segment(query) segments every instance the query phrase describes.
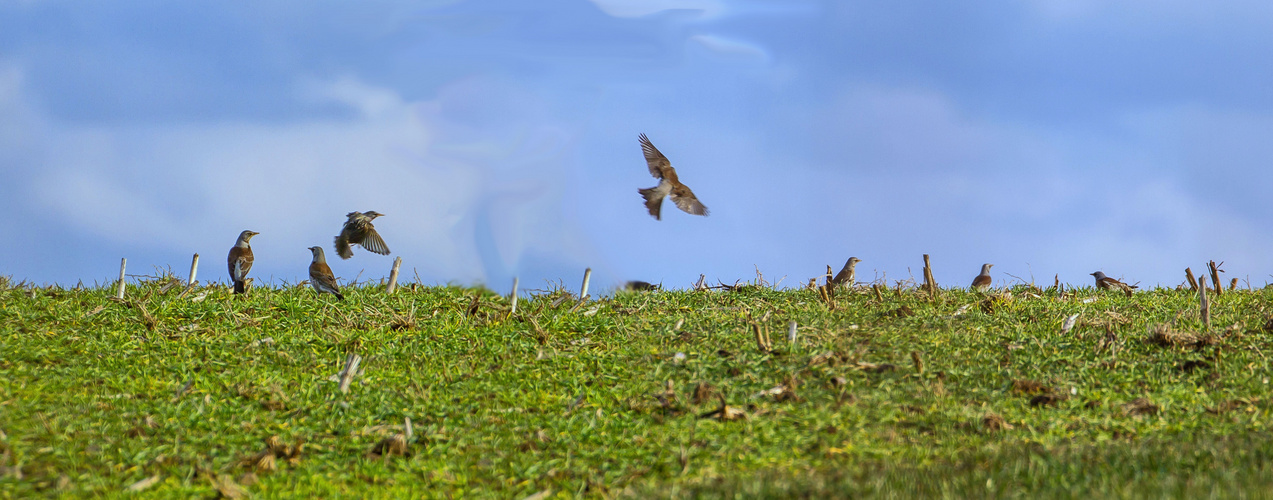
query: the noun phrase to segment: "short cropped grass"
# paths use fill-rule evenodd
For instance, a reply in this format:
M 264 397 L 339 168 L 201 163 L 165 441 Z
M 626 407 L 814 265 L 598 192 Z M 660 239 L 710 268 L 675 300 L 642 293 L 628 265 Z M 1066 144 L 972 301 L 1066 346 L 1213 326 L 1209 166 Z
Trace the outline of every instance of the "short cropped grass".
M 130 284 L 125 301 L 115 301 L 113 289 L 31 288 L 0 279 L 0 496 L 120 496 L 483 497 L 663 496 L 742 497 L 1258 497 L 1273 489 L 1269 388 L 1270 290 L 1233 290 L 1213 298 L 1210 329 L 1203 326 L 1194 292 L 1160 289 L 1126 295 L 1091 289 L 1045 290 L 1024 286 L 984 293 L 944 289 L 935 297 L 917 288 L 856 288 L 825 297 L 815 290 L 778 290 L 752 285 L 729 290 L 626 292 L 581 304 L 558 289 L 522 297 L 514 315 L 507 297 L 481 288 L 403 286 L 390 296 L 377 286 L 351 287 L 342 303 L 305 287 L 255 288 L 244 298 L 218 285 L 187 290 L 170 277 Z M 361 368 L 346 394 L 332 380 L 352 352 L 362 356 Z M 272 435 L 294 453 L 264 459 Z M 384 445 L 395 435 L 407 440 L 405 450 Z M 786 338 L 790 321 L 799 325 L 794 343 Z M 1078 313 L 1069 332 L 1061 325 Z

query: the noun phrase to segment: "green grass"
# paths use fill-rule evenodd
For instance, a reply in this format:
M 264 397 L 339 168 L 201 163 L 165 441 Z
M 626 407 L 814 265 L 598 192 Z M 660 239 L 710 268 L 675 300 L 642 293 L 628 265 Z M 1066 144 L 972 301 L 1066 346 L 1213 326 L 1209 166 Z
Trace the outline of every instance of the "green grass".
M 1263 497 L 1273 490 L 1273 434 L 1270 430 L 1268 290 L 1232 290 L 1213 300 L 1210 333 L 1201 324 L 1193 292 L 1159 289 L 1126 296 L 1089 289 L 1073 290 L 1065 296 L 1024 288 L 989 294 L 944 289 L 936 299 L 916 289 L 842 291 L 828 303 L 812 290 L 777 291 L 752 285 L 735 291 L 623 293 L 576 307 L 572 299 L 553 306 L 561 291 L 523 299 L 510 317 L 507 299 L 484 289 L 406 286 L 390 296 L 377 287 L 350 288 L 343 303 L 305 288 L 254 289 L 248 297 L 231 296 L 225 287 L 203 287 L 187 293 L 164 278 L 129 287 L 127 301 L 115 302 L 112 289 L 67 290 L 20 287 L 0 281 L 0 497 L 81 496 L 207 497 L 215 494 L 214 478 L 234 479 L 251 495 L 325 497 L 465 496 L 515 498 L 549 490 L 554 496 L 857 497 Z M 255 473 L 243 463 L 271 436 L 305 441 L 299 460 Z M 371 454 L 378 441 L 401 431 L 404 418 L 411 418 L 415 431 L 405 456 Z M 363 371 L 345 395 L 328 378 L 340 371 L 347 353 L 361 354 Z M 1149 341 L 1155 324 L 1200 335 L 1193 345 L 1160 345 Z M 730 421 L 700 416 L 718 408 L 720 397 L 746 416 Z M 752 324 L 772 337 L 772 352 L 759 351 Z M 155 475 L 159 480 L 136 495 L 125 489 Z M 788 321 L 801 325 L 795 345 L 785 341 Z M 1073 331 L 1061 333 L 1063 319 L 1081 312 Z M 785 383 L 789 397 L 760 394 Z M 1024 388 L 1035 381 L 1053 400 Z M 670 380 L 675 397 L 658 399 Z M 1142 397 L 1152 406 L 1128 406 Z

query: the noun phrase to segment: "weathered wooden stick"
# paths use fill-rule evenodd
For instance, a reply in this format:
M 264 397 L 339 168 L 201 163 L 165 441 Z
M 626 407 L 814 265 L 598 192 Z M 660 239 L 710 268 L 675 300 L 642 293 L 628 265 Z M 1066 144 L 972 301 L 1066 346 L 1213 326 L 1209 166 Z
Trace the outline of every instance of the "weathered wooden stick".
M 1196 291 L 1198 288 L 1198 283 L 1190 268 L 1186 268 L 1185 272 L 1187 280 L 1192 290 Z
M 931 296 L 936 297 L 938 284 L 936 283 L 931 270 L 930 259 L 928 254 L 923 254 L 924 266 L 924 271 L 925 283 Z
M 121 300 L 124 299 L 125 293 L 125 280 L 126 258 L 122 258 L 119 276 L 117 295 L 117 298 Z
M 407 440 L 413 439 L 413 426 L 410 417 L 404 417 L 404 435 Z
M 340 374 L 339 389 L 341 393 L 348 393 L 350 384 L 356 375 L 362 358 L 357 353 L 352 353 L 347 356 L 345 367 Z
M 513 282 L 512 290 L 511 295 L 511 310 L 510 314 L 515 314 L 517 309 L 518 298 L 519 278 L 515 276 Z
M 1212 279 L 1213 287 L 1217 296 L 1222 295 L 1223 289 L 1219 276 L 1219 271 L 1218 267 L 1214 261 L 1210 261 L 1208 265 L 1210 270 L 1210 274 Z
M 797 332 L 798 326 L 796 321 L 793 320 L 789 322 L 788 329 L 788 334 L 787 339 L 790 344 L 794 344 L 797 339 Z
M 1206 293 L 1207 289 L 1206 281 L 1204 280 L 1199 282 L 1198 294 L 1199 292 L 1199 298 L 1200 316 L 1206 330 L 1210 331 L 1210 312 L 1209 301 Z
M 199 254 L 195 253 L 192 258 L 192 262 L 187 286 L 192 286 L 196 283 L 197 268 L 199 260 Z
M 399 256 L 395 258 L 389 278 L 389 283 L 386 290 L 386 294 L 391 294 L 395 291 L 400 268 L 403 259 Z
M 1230 283 L 1229 290 L 1235 290 L 1238 284 L 1239 279 L 1235 277 L 1231 279 Z
M 588 296 L 588 292 L 591 274 L 591 268 L 586 268 L 581 288 L 580 297 L 584 298 Z
M 770 352 L 771 348 L 766 335 L 762 331 L 761 326 L 757 323 L 751 323 L 758 350 L 763 353 L 767 353 Z

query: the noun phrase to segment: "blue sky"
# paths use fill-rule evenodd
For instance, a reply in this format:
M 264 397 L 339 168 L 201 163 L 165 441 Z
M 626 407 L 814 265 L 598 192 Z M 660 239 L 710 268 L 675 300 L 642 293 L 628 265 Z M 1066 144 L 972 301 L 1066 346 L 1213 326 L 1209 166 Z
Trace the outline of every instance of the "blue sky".
M 685 288 L 703 274 L 715 282 L 764 277 L 793 287 L 852 256 L 860 257 L 859 279 L 918 277 L 922 254 L 931 253 L 938 283 L 963 286 L 989 261 L 999 283 L 1028 279 L 1086 284 L 1095 270 L 1146 286 L 1179 284 L 1185 267 L 1223 260 L 1227 274 L 1260 287 L 1270 280 L 1273 168 L 1273 6 L 1255 1 L 1212 2 L 1044 0 L 957 2 L 602 0 L 372 2 L 113 2 L 109 4 L 0 0 L 0 210 L 0 231 L 14 237 L 0 248 L 0 274 L 41 282 L 108 281 L 126 256 L 132 273 L 153 275 L 156 267 L 185 275 L 191 253 L 201 253 L 200 279 L 226 280 L 223 259 L 239 230 L 254 229 L 257 279 L 303 280 L 313 244 L 329 248 L 347 211 L 375 210 L 386 214 L 376 225 L 406 269 L 405 280 L 507 287 L 515 274 L 530 288 L 560 282 L 574 290 L 588 265 L 602 289 L 633 278 Z M 704 219 L 667 208 L 662 222 L 646 215 L 636 188 L 653 186 L 635 138 L 646 132 L 713 213 Z M 355 249 L 355 259 L 331 263 L 342 279 L 384 277 L 393 259 Z

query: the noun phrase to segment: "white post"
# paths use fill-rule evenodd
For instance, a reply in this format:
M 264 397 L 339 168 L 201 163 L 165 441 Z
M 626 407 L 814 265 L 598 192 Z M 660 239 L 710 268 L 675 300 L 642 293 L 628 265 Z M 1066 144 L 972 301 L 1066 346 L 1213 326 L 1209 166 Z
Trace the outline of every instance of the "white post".
M 797 322 L 793 320 L 789 322 L 788 329 L 788 342 L 792 344 L 796 343 L 797 337 L 797 331 L 798 327 Z
M 389 278 L 389 283 L 386 292 L 388 294 L 392 294 L 396 288 L 397 280 L 400 268 L 403 259 L 399 256 L 395 258 L 395 259 Z
M 591 272 L 591 268 L 586 268 L 581 289 L 580 296 L 581 300 L 588 296 L 588 291 L 590 280 Z
M 515 314 L 517 308 L 518 298 L 519 278 L 515 276 L 513 282 L 511 297 L 511 310 L 510 314 Z
M 199 254 L 195 253 L 192 260 L 192 263 L 189 275 L 188 286 L 193 286 L 196 280 L 198 261 L 199 263 Z
M 117 298 L 121 300 L 124 299 L 125 293 L 125 280 L 126 258 L 121 258 L 121 264 L 118 285 Z

